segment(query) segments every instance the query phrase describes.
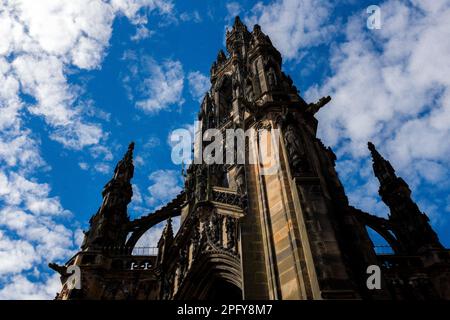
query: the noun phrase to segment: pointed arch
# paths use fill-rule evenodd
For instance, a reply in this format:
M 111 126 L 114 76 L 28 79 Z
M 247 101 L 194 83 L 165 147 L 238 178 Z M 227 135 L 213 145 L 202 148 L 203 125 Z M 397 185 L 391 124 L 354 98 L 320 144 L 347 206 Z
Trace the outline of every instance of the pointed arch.
M 184 300 L 209 300 L 221 297 L 220 292 L 217 291 L 216 285 L 233 295 L 228 298 L 238 300 L 242 300 L 242 280 L 240 263 L 236 258 L 224 252 L 213 251 L 204 254 L 198 259 L 178 290 L 174 298 Z
M 176 217 L 181 215 L 181 208 L 184 202 L 185 198 L 185 193 L 183 192 L 165 206 L 150 214 L 138 219 L 131 221 L 127 227 L 128 232 L 132 234 L 131 235 L 126 242 L 126 247 L 132 249 L 145 232 L 157 224 L 166 220 L 170 218 Z
M 369 214 L 360 210 L 357 210 L 358 212 L 356 216 L 361 223 L 366 226 L 370 228 L 384 239 L 392 249 L 394 253 L 399 254 L 402 250 L 401 245 L 397 239 L 396 239 L 394 231 L 389 220 Z

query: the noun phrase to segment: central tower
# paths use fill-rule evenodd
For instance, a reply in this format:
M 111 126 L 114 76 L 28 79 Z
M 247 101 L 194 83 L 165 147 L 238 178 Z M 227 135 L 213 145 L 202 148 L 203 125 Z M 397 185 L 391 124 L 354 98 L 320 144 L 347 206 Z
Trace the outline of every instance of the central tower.
M 279 168 L 271 174 L 263 174 L 264 164 L 257 161 L 262 157 L 256 156 L 256 163 L 241 166 L 237 164 L 225 168 L 230 188 L 246 199 L 245 211 L 239 221 L 242 286 L 245 299 L 311 299 L 334 298 L 361 298 L 360 290 L 353 279 L 363 274 L 353 274 L 351 266 L 354 259 L 367 266 L 377 259 L 373 256 L 363 256 L 361 247 L 370 247 L 370 242 L 363 228 L 353 220 L 352 213 L 334 168 L 335 155 L 316 138 L 317 121 L 313 115 L 331 99 L 327 97 L 314 104 L 308 104 L 300 96 L 291 78 L 283 72 L 281 55 L 257 24 L 251 33 L 237 16 L 232 29 L 226 34 L 226 45 L 228 56 L 221 50 L 211 69 L 212 88 L 203 102 L 199 118 L 205 128 L 216 127 L 221 130 L 241 128 L 245 131 L 252 129 L 256 132 L 267 130 L 271 136 L 277 129 L 281 139 L 269 139 L 277 142 Z M 254 140 L 246 146 L 255 150 L 245 150 L 247 157 L 260 152 L 260 134 L 248 138 Z M 357 249 L 352 239 L 359 239 Z M 343 245 L 348 252 L 343 252 Z

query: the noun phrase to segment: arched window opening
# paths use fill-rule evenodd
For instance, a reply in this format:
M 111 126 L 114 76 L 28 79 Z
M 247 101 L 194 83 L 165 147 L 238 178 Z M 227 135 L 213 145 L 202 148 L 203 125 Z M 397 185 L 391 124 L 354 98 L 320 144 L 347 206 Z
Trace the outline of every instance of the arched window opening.
M 233 94 L 232 89 L 232 82 L 230 77 L 226 76 L 223 81 L 218 90 L 219 96 L 219 109 L 218 120 L 219 126 L 223 124 L 229 120 L 232 109 Z
M 377 255 L 382 255 L 393 254 L 395 253 L 392 247 L 388 242 L 386 239 L 373 229 L 367 226 L 366 225 L 366 229 L 374 247 L 374 249 Z
M 158 243 L 161 237 L 164 228 L 167 222 L 163 221 L 148 229 L 139 239 L 136 244 L 133 248 L 132 253 L 133 256 L 156 256 L 158 253 Z M 179 228 L 180 224 L 180 217 L 173 217 L 172 220 L 172 227 L 174 235 L 175 235 Z

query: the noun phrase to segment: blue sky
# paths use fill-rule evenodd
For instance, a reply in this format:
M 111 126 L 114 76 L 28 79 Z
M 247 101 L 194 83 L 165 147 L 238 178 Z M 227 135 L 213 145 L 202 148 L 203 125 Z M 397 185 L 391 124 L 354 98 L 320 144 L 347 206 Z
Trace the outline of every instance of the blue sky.
M 414 198 L 428 215 L 442 242 L 450 247 L 449 219 L 450 91 L 450 63 L 450 30 L 446 24 L 450 19 L 450 1 L 366 1 L 277 0 L 273 1 L 186 1 L 152 0 L 4 1 L 0 2 L 0 226 L 0 298 L 53 298 L 59 287 L 58 277 L 45 266 L 50 261 L 63 262 L 76 251 L 89 218 L 101 204 L 101 190 L 130 141 L 136 141 L 135 157 L 134 198 L 129 208 L 131 217 L 137 217 L 164 203 L 181 189 L 181 167 L 172 164 L 168 139 L 171 130 L 192 127 L 203 94 L 208 88 L 209 69 L 219 50 L 224 47 L 224 32 L 238 13 L 251 29 L 258 22 L 283 55 L 283 66 L 307 101 L 314 101 L 321 96 L 332 95 L 333 101 L 319 112 L 319 135 L 326 145 L 332 146 L 338 157 L 338 171 L 353 205 L 381 216 L 386 216 L 387 210 L 377 195 L 378 184 L 373 175 L 366 143 L 371 140 L 411 186 Z M 368 30 L 366 8 L 372 4 L 380 5 L 381 12 L 381 30 Z M 157 232 L 149 235 L 149 242 L 157 238 Z

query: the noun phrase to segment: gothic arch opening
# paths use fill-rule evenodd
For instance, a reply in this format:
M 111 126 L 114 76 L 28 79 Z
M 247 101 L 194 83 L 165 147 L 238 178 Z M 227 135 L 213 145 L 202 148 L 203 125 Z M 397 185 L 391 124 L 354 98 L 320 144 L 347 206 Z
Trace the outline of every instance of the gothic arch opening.
M 185 300 L 220 300 L 235 301 L 242 300 L 242 283 L 240 263 L 225 253 L 215 252 L 205 254 L 196 261 L 194 267 L 190 270 L 188 275 L 182 286 L 177 293 L 176 299 Z
M 373 245 L 376 254 L 393 254 L 396 252 L 395 251 L 391 243 L 382 235 L 369 226 L 366 226 L 366 230 Z M 392 234 L 388 231 L 391 235 L 393 238 Z
M 165 220 L 147 228 L 144 232 L 140 232 L 139 238 L 135 242 L 132 246 L 131 254 L 135 256 L 150 256 L 157 255 L 157 245 L 167 221 Z M 180 217 L 173 217 L 172 220 L 172 226 L 174 234 L 178 231 L 180 224 Z M 133 233 L 130 233 L 128 237 L 129 239 L 132 237 Z

